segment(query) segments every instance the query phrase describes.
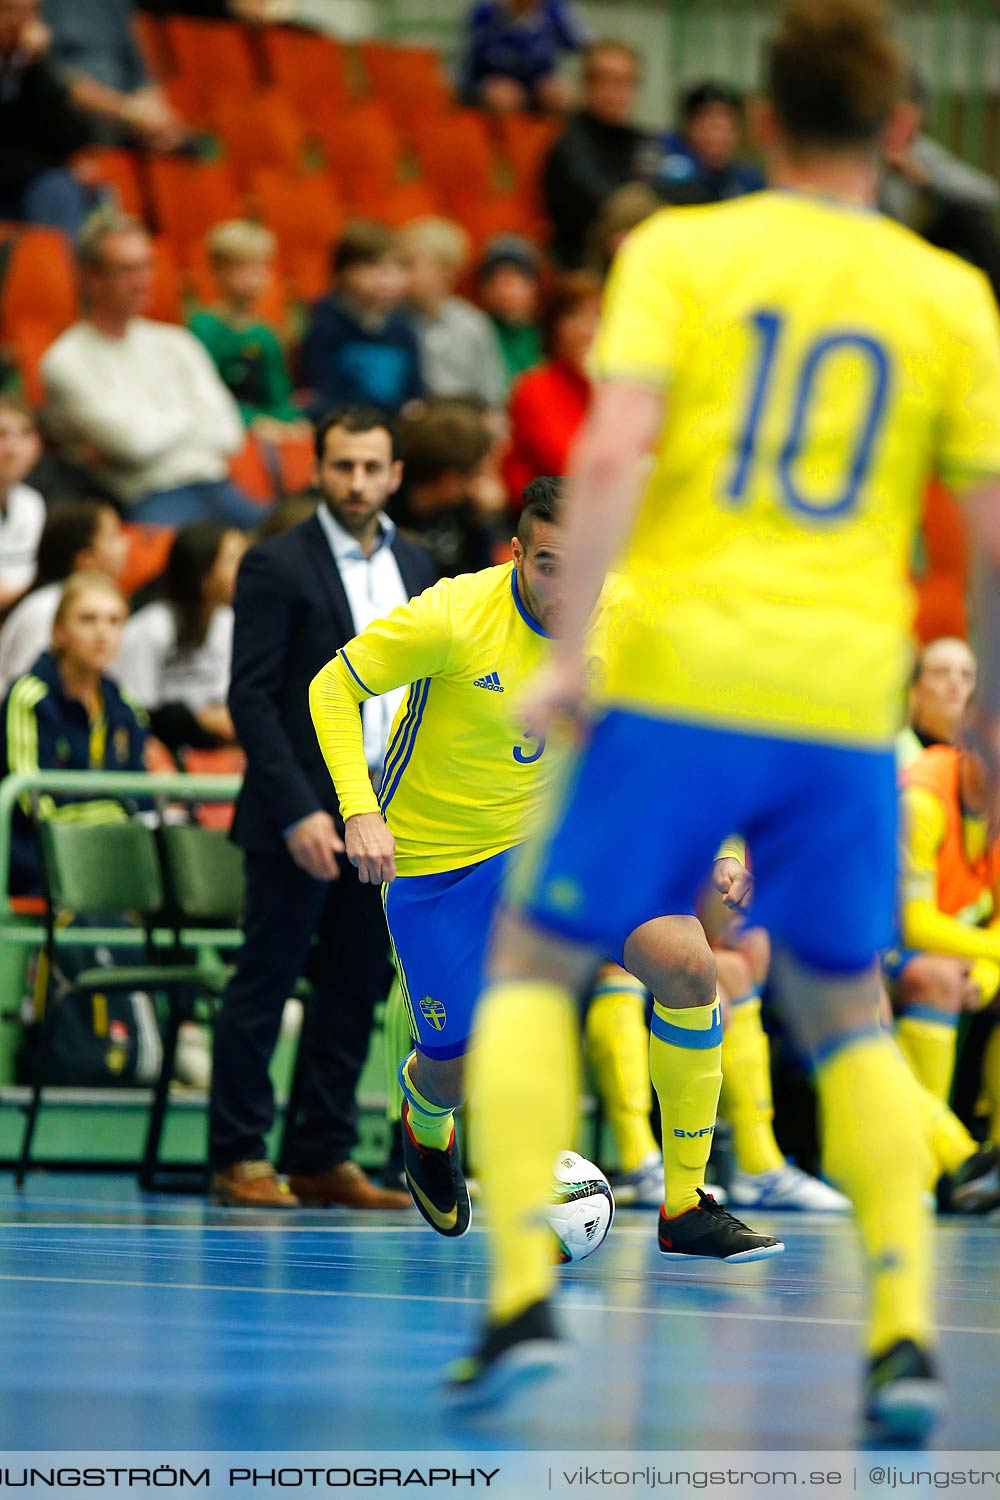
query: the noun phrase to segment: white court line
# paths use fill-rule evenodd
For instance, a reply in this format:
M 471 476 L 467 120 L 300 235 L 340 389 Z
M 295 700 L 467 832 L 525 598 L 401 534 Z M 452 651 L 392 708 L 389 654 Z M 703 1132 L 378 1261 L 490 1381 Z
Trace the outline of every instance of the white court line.
M 344 1291 L 321 1289 L 250 1287 L 217 1284 L 0 1274 L 0 1281 L 49 1285 L 100 1286 L 168 1291 L 205 1291 L 265 1295 L 424 1303 L 443 1305 L 486 1306 L 486 1298 L 433 1296 L 421 1294 Z M 704 1309 L 676 1309 L 608 1303 L 595 1307 L 592 1302 L 580 1303 L 559 1299 L 558 1308 L 603 1316 L 608 1313 L 627 1313 L 644 1317 L 650 1315 L 767 1323 L 817 1325 L 837 1327 L 865 1327 L 865 1320 L 857 1319 L 721 1311 Z M 937 1325 L 937 1332 L 1000 1337 L 1000 1329 L 954 1325 Z

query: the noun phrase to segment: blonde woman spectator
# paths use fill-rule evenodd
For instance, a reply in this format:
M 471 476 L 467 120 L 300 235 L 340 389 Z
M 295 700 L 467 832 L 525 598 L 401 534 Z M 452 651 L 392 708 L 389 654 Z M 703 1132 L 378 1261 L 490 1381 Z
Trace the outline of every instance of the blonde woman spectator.
M 616 190 L 604 203 L 591 233 L 590 250 L 591 269 L 603 280 L 610 270 L 613 259 L 627 235 L 661 206 L 661 200 L 652 188 L 642 183 L 629 183 Z
M 40 444 L 34 418 L 28 407 L 14 397 L 0 395 L 0 610 L 6 609 L 20 597 L 34 577 L 38 546 L 45 520 L 45 503 L 40 493 L 23 482 L 39 458 Z
M 163 598 L 147 604 L 129 620 L 113 674 L 127 692 L 147 708 L 153 733 L 173 751 L 182 747 L 211 748 L 235 743 L 235 732 L 226 702 L 229 689 L 233 631 L 232 603 L 237 569 L 246 545 L 243 533 L 214 522 L 200 522 L 184 528 L 173 541 L 163 582 Z
M 63 586 L 70 575 L 80 571 L 101 574 L 116 584 L 124 568 L 129 546 L 117 512 L 111 505 L 91 500 L 61 502 L 53 507 L 45 521 L 39 543 L 34 581 L 12 610 L 0 632 L 0 693 L 6 692 L 17 677 L 30 670 L 37 657 L 48 648 Z
M 311 426 L 292 400 L 292 382 L 284 349 L 276 331 L 255 314 L 271 277 L 276 247 L 275 236 L 266 227 L 249 221 L 235 220 L 216 225 L 207 237 L 206 246 L 219 294 L 218 306 L 197 312 L 189 322 L 190 331 L 205 345 L 223 381 L 237 402 L 245 424 L 266 441 L 279 442 L 286 437 L 311 437 Z
M 469 302 L 454 294 L 455 286 L 470 257 L 470 241 L 463 227 L 443 218 L 427 217 L 411 221 L 401 232 L 401 246 L 409 277 L 409 307 L 419 343 L 424 382 L 429 396 L 454 397 L 477 397 L 493 408 L 503 405 L 507 384 L 503 356 L 489 317 Z

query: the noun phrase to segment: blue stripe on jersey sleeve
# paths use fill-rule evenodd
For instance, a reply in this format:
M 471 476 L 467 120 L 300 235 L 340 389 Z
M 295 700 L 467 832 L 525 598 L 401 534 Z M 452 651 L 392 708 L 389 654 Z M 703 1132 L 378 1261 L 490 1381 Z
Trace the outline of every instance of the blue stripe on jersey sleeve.
M 368 694 L 373 697 L 378 695 L 375 691 L 369 688 L 363 681 L 353 667 L 344 649 L 342 649 L 337 653 L 343 660 L 351 674 L 362 689 Z

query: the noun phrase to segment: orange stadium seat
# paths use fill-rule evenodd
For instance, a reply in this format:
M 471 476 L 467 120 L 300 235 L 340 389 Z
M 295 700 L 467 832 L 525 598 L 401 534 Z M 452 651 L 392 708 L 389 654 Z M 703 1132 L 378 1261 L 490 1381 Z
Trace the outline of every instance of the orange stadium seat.
M 517 182 L 522 189 L 534 193 L 538 191 L 544 161 L 562 127 L 560 121 L 527 114 L 511 113 L 497 117 L 497 124 L 503 151 L 512 168 Z
M 397 131 L 383 105 L 373 100 L 346 110 L 326 109 L 317 112 L 309 123 L 322 148 L 333 179 L 345 203 L 367 205 L 393 189 L 400 181 L 402 148 Z
M 455 100 L 439 56 L 433 49 L 419 46 L 398 46 L 376 41 L 361 43 L 360 50 L 368 79 L 370 94 L 384 104 L 399 127 L 405 130 L 415 121 L 444 114 L 454 107 Z
M 189 110 L 197 121 L 208 118 L 219 98 L 227 95 L 246 96 L 256 88 L 258 81 L 254 59 L 246 28 L 235 22 L 196 19 L 182 16 L 169 16 L 164 21 L 164 31 L 181 85 L 179 100 L 182 108 L 186 98 Z
M 263 29 L 262 42 L 270 81 L 294 106 L 303 118 L 308 119 L 316 109 L 347 107 L 349 95 L 343 48 L 331 37 L 294 27 L 272 26 Z
M 45 394 L 40 368 L 43 356 L 60 331 L 47 322 L 22 319 L 2 341 L 11 356 L 20 376 L 23 396 L 33 406 L 38 407 L 44 404 Z
M 153 287 L 146 316 L 155 320 L 174 323 L 183 321 L 184 311 L 181 275 L 175 252 L 170 242 L 161 237 L 154 237 L 154 268 Z
M 272 88 L 244 97 L 224 96 L 215 110 L 215 123 L 222 140 L 228 160 L 240 187 L 246 190 L 255 172 L 261 169 L 272 169 L 290 176 L 295 175 L 302 166 L 305 141 L 305 132 L 301 121 L 284 95 Z
M 925 557 L 922 575 L 915 580 L 917 603 L 915 630 L 918 638 L 923 644 L 942 636 L 968 637 L 968 619 L 966 605 L 968 574 L 968 538 L 962 515 L 953 497 L 939 480 L 928 486 L 922 522 L 922 533 Z
M 246 769 L 246 758 L 244 752 L 237 746 L 205 750 L 186 749 L 182 756 L 184 772 L 194 775 L 242 775 Z M 196 819 L 201 826 L 228 831 L 233 818 L 234 804 L 207 802 L 198 805 L 195 810 Z
M 129 596 L 163 572 L 175 534 L 174 530 L 165 526 L 147 526 L 127 521 L 123 528 L 128 541 L 129 547 L 121 580 L 122 589 Z
M 0 337 L 7 338 L 19 324 L 28 323 L 50 327 L 52 338 L 74 322 L 78 314 L 78 283 L 72 253 L 64 236 L 58 230 L 22 225 L 14 235 L 0 297 Z
M 544 226 L 531 198 L 519 192 L 484 196 L 457 194 L 449 204 L 449 213 L 463 224 L 477 248 L 481 248 L 489 239 L 501 234 L 515 234 L 534 241 L 540 239 Z
M 311 174 L 291 179 L 274 172 L 262 172 L 255 175 L 252 196 L 258 214 L 275 233 L 279 241 L 281 262 L 296 296 L 304 300 L 313 300 L 329 288 L 331 248 L 341 232 L 345 215 L 328 179 L 324 174 Z
M 429 184 L 419 180 L 414 180 L 398 186 L 383 197 L 378 205 L 372 205 L 368 211 L 393 228 L 398 228 L 413 219 L 444 212 L 441 200 Z
M 467 197 L 488 195 L 493 191 L 495 161 L 484 118 L 479 112 L 471 110 L 456 110 L 451 115 L 415 121 L 411 128 L 412 138 L 426 178 L 444 199 L 457 193 Z
M 206 162 L 177 158 L 153 158 L 149 164 L 149 178 L 152 202 L 158 228 L 170 240 L 181 262 L 187 264 L 209 229 L 219 221 L 242 216 L 243 201 L 229 165 L 221 162 Z
M 264 506 L 272 503 L 276 497 L 275 477 L 270 468 L 261 447 L 249 434 L 242 450 L 230 459 L 229 468 L 230 476 L 248 497 Z
M 144 216 L 144 196 L 139 156 L 132 151 L 113 149 L 88 149 L 74 157 L 74 167 L 81 168 L 87 179 L 101 184 L 113 191 L 119 207 L 129 214 Z
M 159 18 L 146 12 L 136 11 L 132 21 L 140 50 L 148 72 L 153 79 L 163 80 L 175 69 L 168 42 L 161 25 Z
M 297 495 L 308 489 L 312 484 L 315 467 L 315 453 L 312 440 L 308 438 L 289 438 L 284 440 L 277 446 L 280 486 L 283 495 Z

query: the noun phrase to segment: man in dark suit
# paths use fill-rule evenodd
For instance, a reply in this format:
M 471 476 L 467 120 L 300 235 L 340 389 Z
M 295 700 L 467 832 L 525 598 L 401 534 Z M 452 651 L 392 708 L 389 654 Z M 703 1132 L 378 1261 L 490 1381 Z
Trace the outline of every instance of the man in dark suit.
M 377 1188 L 349 1157 L 355 1141 L 355 1090 L 368 1047 L 373 1008 L 389 989 L 388 937 L 378 888 L 361 884 L 343 852 L 339 806 L 309 718 L 308 689 L 312 677 L 356 632 L 436 581 L 436 570 L 427 549 L 398 535 L 383 509 L 403 477 L 390 420 L 376 408 L 348 407 L 329 414 L 317 430 L 317 477 L 323 499 L 314 518 L 249 550 L 237 582 L 230 708 L 248 763 L 232 834 L 246 853 L 245 945 L 225 996 L 216 1032 L 210 1127 L 211 1190 L 218 1201 L 235 1206 L 401 1208 L 412 1206 L 407 1194 Z M 273 1121 L 274 1105 L 268 1067 L 278 1037 L 283 1005 L 307 965 L 317 994 L 303 1048 L 301 1101 L 292 1135 L 290 1185 L 283 1184 L 266 1158 L 265 1136 Z M 395 704 L 384 697 L 365 705 L 364 730 L 369 767 L 377 780 Z

